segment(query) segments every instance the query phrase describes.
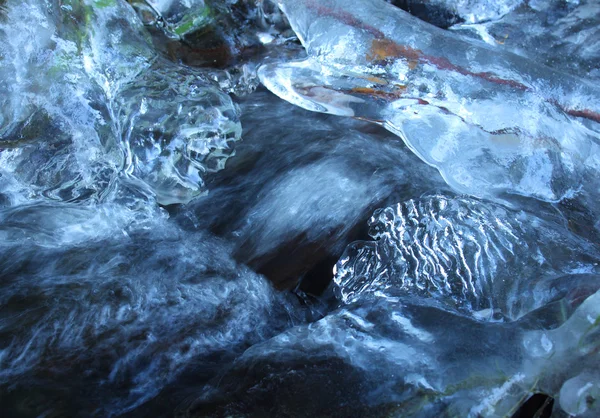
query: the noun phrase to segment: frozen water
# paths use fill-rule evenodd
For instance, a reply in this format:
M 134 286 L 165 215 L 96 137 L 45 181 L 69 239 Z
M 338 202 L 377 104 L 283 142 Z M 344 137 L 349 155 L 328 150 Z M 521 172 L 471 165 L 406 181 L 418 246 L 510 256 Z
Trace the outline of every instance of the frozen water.
M 117 99 L 119 123 L 122 133 L 120 147 L 125 155 L 124 172 L 141 179 L 151 186 L 159 202 L 168 204 L 188 201 L 205 189 L 204 176 L 206 172 L 215 172 L 223 169 L 228 158 L 233 154 L 234 144 L 242 135 L 236 107 L 228 95 L 215 88 L 205 76 L 192 70 L 159 65 L 150 69 L 122 88 Z
M 549 1 L 529 1 L 498 20 L 473 25 L 469 24 L 456 25 L 452 29 L 473 35 L 500 50 L 507 50 L 532 59 L 568 73 L 596 79 L 600 76 L 600 69 L 598 65 L 600 58 L 600 4 L 593 0 L 564 1 L 553 0 Z
M 6 417 L 103 416 L 148 417 L 239 416 L 474 417 L 527 416 L 532 393 L 548 395 L 545 414 L 593 417 L 598 416 L 599 297 L 598 142 L 600 130 L 597 48 L 598 1 L 294 0 L 0 0 L 0 406 Z
M 222 169 L 241 133 L 236 107 L 206 74 L 175 66 L 157 57 L 141 23 L 130 8 L 120 1 L 96 3 L 48 4 L 46 8 L 32 0 L 13 5 L 9 3 L 7 20 L 2 26 L 4 60 L 0 68 L 8 93 L 2 102 L 2 134 L 0 158 L 8 201 L 18 202 L 38 196 L 62 201 L 103 200 L 120 176 L 146 182 L 160 203 L 185 202 L 204 191 L 204 172 Z M 17 35 L 22 25 L 30 26 L 32 31 Z
M 196 67 L 209 67 L 214 69 L 208 72 L 218 81 L 224 89 L 237 95 L 244 95 L 253 92 L 259 83 L 256 71 L 259 64 L 271 54 L 281 56 L 289 55 L 298 56 L 302 50 L 295 44 L 296 36 L 274 0 L 229 1 L 211 0 L 175 0 L 171 1 L 145 0 L 127 0 L 135 9 L 152 36 L 154 46 L 163 56 L 173 61 Z
M 393 4 L 428 22 L 440 27 L 446 28 L 454 24 L 466 22 L 471 24 L 480 22 L 497 20 L 523 3 L 523 0 L 503 0 L 499 1 L 481 0 L 386 0 Z
M 505 192 L 554 201 L 573 196 L 582 190 L 595 196 L 599 188 L 593 174 L 598 168 L 599 102 L 600 92 L 596 85 L 488 46 L 430 26 L 383 1 L 361 2 L 345 2 L 330 0 L 324 2 L 283 0 L 281 4 L 310 58 L 306 60 L 266 65 L 260 69 L 261 81 L 274 93 L 295 104 L 310 110 L 360 118 L 378 123 L 402 137 L 410 148 L 426 162 L 438 168 L 448 183 L 458 191 L 486 197 Z
M 561 386 L 559 401 L 569 413 L 578 404 L 583 412 L 594 405 L 598 381 L 591 373 L 579 374 L 597 362 L 592 353 L 597 347 L 597 338 L 590 337 L 598 332 L 597 292 L 587 298 L 566 322 L 563 318 L 551 325 L 559 327 L 549 331 L 530 331 L 529 326 L 539 320 L 534 313 L 520 322 L 502 323 L 482 323 L 472 318 L 449 312 L 429 300 L 411 297 L 382 297 L 360 298 L 315 323 L 296 327 L 246 351 L 218 381 L 198 391 L 197 398 L 188 406 L 189 416 L 240 414 L 249 408 L 259 415 L 279 415 L 291 410 L 300 416 L 315 414 L 382 417 L 387 416 L 445 417 L 460 416 L 511 416 L 528 393 L 535 391 L 556 394 Z M 534 351 L 532 340 L 544 336 L 546 346 L 563 345 L 541 356 Z M 595 343 L 585 347 L 583 356 L 570 354 L 581 342 L 592 338 Z M 270 403 L 274 396 L 279 401 Z
M 304 111 L 262 91 L 247 97 L 241 104 L 241 123 L 247 128 L 244 140 L 236 148 L 236 156 L 229 161 L 227 169 L 212 178 L 210 193 L 190 203 L 178 220 L 188 228 L 213 230 L 225 235 L 235 243 L 238 258 L 261 271 L 280 287 L 294 287 L 300 276 L 312 268 L 315 262 L 333 257 L 326 276 L 331 279 L 331 269 L 347 243 L 363 235 L 364 221 L 376 207 L 395 202 L 402 195 L 448 190 L 439 174 L 432 168 L 425 166 L 390 133 L 362 122 L 329 117 Z M 288 129 L 282 130 L 281 125 L 272 123 L 273 119 L 285 122 Z
M 343 301 L 351 301 L 364 293 L 401 294 L 422 295 L 444 301 L 450 309 L 459 309 L 485 319 L 501 318 L 516 319 L 551 302 L 564 292 L 573 292 L 584 283 L 600 285 L 596 279 L 590 279 L 590 274 L 597 275 L 600 254 L 596 248 L 575 237 L 566 229 L 559 228 L 522 211 L 511 211 L 501 206 L 465 198 L 448 198 L 441 196 L 432 196 L 377 210 L 369 221 L 370 235 L 377 241 L 359 242 L 351 244 L 336 266 L 335 280 Z
M 167 27 L 175 36 L 183 36 L 206 25 L 211 21 L 210 16 L 212 11 L 209 4 L 208 6 L 204 0 L 148 0 L 143 2 L 156 12 Z

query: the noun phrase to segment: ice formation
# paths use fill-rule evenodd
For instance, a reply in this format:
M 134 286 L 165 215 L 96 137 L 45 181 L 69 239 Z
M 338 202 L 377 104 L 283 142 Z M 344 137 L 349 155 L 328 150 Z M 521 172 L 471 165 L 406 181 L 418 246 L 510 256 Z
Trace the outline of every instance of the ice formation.
M 260 75 L 264 84 L 277 95 L 306 109 L 359 118 L 380 124 L 400 136 L 412 150 L 426 162 L 438 168 L 448 183 L 458 191 L 484 197 L 506 192 L 552 201 L 574 196 L 582 189 L 589 194 L 596 194 L 598 185 L 594 175 L 598 168 L 599 103 L 600 91 L 594 84 L 514 55 L 433 27 L 383 1 L 362 2 L 302 0 L 281 2 L 282 7 L 310 57 L 306 60 L 271 64 L 262 67 Z
M 598 169 L 600 129 L 599 49 L 600 6 L 597 0 L 0 0 L 0 411 L 8 417 L 108 416 L 139 417 L 339 417 L 486 417 L 599 416 L 600 220 Z
M 522 211 L 515 212 L 498 205 L 485 204 L 473 199 L 459 198 L 449 199 L 442 196 L 433 196 L 377 210 L 369 222 L 370 234 L 376 241 L 357 242 L 350 245 L 336 266 L 335 280 L 343 301 L 351 301 L 363 293 L 416 294 L 446 302 L 450 309 L 459 309 L 493 318 L 517 319 L 529 312 L 548 304 L 559 295 L 581 289 L 583 283 L 593 287 L 598 270 L 599 254 L 595 247 L 563 230 Z
M 17 201 L 35 196 L 65 201 L 90 199 L 101 200 L 119 177 L 130 183 L 144 181 L 160 203 L 185 202 L 204 191 L 203 173 L 223 168 L 241 134 L 237 110 L 229 97 L 201 72 L 173 65 L 157 56 L 142 25 L 131 8 L 120 1 L 93 1 L 85 2 L 43 2 L 27 1 L 8 5 L 8 14 L 1 30 L 3 62 L 0 69 L 7 93 L 3 98 L 1 126 L 3 151 L 0 156 L 6 190 L 15 191 L 5 198 Z

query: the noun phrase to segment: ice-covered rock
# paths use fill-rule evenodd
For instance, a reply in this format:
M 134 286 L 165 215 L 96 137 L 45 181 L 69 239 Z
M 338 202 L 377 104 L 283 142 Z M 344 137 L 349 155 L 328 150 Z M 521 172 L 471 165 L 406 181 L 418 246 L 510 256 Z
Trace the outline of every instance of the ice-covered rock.
M 331 415 L 382 417 L 397 416 L 426 417 L 487 417 L 512 416 L 526 398 L 536 392 L 559 398 L 554 407 L 555 413 L 586 414 L 594 417 L 598 383 L 596 375 L 598 322 L 597 293 L 590 296 L 576 309 L 552 324 L 557 329 L 549 331 L 531 331 L 530 326 L 540 327 L 540 316 L 533 312 L 528 321 L 483 323 L 471 317 L 449 312 L 433 302 L 413 297 L 362 297 L 312 324 L 296 327 L 249 349 L 221 376 L 200 390 L 187 409 L 188 414 L 195 417 L 243 413 L 250 409 L 258 416 L 278 416 L 290 411 L 302 416 Z M 547 334 L 544 345 L 550 348 L 545 357 L 535 353 L 531 341 Z M 583 349 L 576 349 L 586 339 L 594 342 Z M 561 344 L 566 350 L 551 350 L 554 344 Z
M 441 301 L 450 308 L 468 312 L 481 319 L 505 318 L 513 320 L 550 303 L 559 296 L 569 293 L 573 294 L 587 286 L 600 285 L 588 275 L 598 273 L 599 254 L 597 248 L 582 239 L 575 237 L 565 228 L 559 228 L 522 211 L 513 211 L 502 206 L 466 198 L 447 198 L 440 195 L 409 201 L 376 211 L 369 222 L 370 234 L 376 241 L 362 241 L 350 244 L 336 266 L 335 281 L 342 300 L 348 302 L 367 294 L 386 294 L 391 296 L 405 294 L 429 297 Z
M 246 94 L 254 90 L 258 83 L 255 72 L 257 65 L 270 48 L 285 44 L 296 38 L 285 17 L 274 0 L 223 1 L 215 0 L 128 0 L 152 34 L 154 46 L 164 55 L 175 61 L 196 67 L 208 67 L 221 69 L 225 73 L 232 73 L 235 77 L 249 62 L 253 75 L 251 82 L 244 88 L 237 89 L 235 94 Z
M 549 201 L 556 201 L 582 192 L 596 196 L 598 188 L 595 174 L 599 167 L 598 139 L 600 130 L 599 89 L 594 84 L 489 46 L 434 27 L 381 0 L 368 1 L 308 0 L 293 1 L 281 0 L 280 4 L 310 57 L 306 60 L 263 66 L 260 71 L 261 80 L 270 90 L 290 102 L 310 110 L 360 118 L 380 124 L 403 138 L 408 146 L 426 162 L 438 168 L 448 183 L 457 190 L 478 196 L 492 196 L 505 192 L 530 196 Z
M 7 92 L 0 101 L 0 156 L 4 199 L 12 204 L 36 198 L 64 201 L 97 201 L 105 199 L 121 178 L 133 185 L 143 180 L 160 203 L 186 202 L 205 191 L 203 173 L 224 168 L 224 161 L 233 153 L 232 144 L 242 136 L 237 110 L 229 97 L 206 74 L 176 65 L 158 57 L 142 24 L 132 9 L 122 0 L 100 1 L 93 0 L 61 2 L 28 0 L 6 3 L 6 19 L 0 25 L 1 51 L 4 58 L 0 64 L 0 72 Z

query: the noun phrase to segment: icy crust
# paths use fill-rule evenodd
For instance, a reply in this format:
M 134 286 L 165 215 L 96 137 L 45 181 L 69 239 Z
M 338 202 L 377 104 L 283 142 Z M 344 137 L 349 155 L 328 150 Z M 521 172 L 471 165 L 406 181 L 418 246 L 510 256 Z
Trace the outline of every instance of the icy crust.
M 362 297 L 312 324 L 298 326 L 249 349 L 216 381 L 200 390 L 187 415 L 191 417 L 241 415 L 250 409 L 257 416 L 280 416 L 292 411 L 299 416 L 349 416 L 382 417 L 399 416 L 422 417 L 511 417 L 532 393 L 544 393 L 556 398 L 553 414 L 576 413 L 584 418 L 598 415 L 598 386 L 597 363 L 600 293 L 593 293 L 566 316 L 557 315 L 548 329 L 538 329 L 547 313 L 533 312 L 515 323 L 481 322 L 471 317 L 450 312 L 432 302 L 413 297 Z
M 448 183 L 458 191 L 473 195 L 490 197 L 506 192 L 555 201 L 581 193 L 597 194 L 598 186 L 595 174 L 599 168 L 598 145 L 600 127 L 599 88 L 589 82 L 551 69 L 520 57 L 434 27 L 381 0 L 370 1 L 310 0 L 290 1 L 282 0 L 280 4 L 309 55 L 308 60 L 266 65 L 259 72 L 263 84 L 280 97 L 306 109 L 368 120 L 380 124 L 400 136 L 419 157 L 439 170 Z
M 292 54 L 296 57 L 302 55 L 302 49 L 296 42 L 296 36 L 274 0 L 223 1 L 219 0 L 128 0 L 152 36 L 153 45 L 160 54 L 173 61 L 194 67 L 212 68 L 211 73 L 223 89 L 238 96 L 242 96 L 252 93 L 260 83 L 256 73 L 258 66 L 270 56 L 279 59 Z
M 600 79 L 600 3 L 594 0 L 581 0 L 573 1 L 549 0 L 547 1 L 533 1 L 525 2 L 500 19 L 472 24 L 467 23 L 455 25 L 450 29 L 478 38 L 499 50 L 509 51 L 529 58 L 567 73 L 593 79 Z
M 186 68 L 155 65 L 131 82 L 123 87 L 116 101 L 118 105 L 119 123 L 123 133 L 120 146 L 125 152 L 125 162 L 124 171 L 143 180 L 153 188 L 159 202 L 164 204 L 186 202 L 205 189 L 204 175 L 224 169 L 226 161 L 234 154 L 234 143 L 242 137 L 237 108 L 228 95 L 212 86 L 210 81 L 202 73 Z
M 433 3 L 437 2 L 449 8 L 455 8 L 457 14 L 467 23 L 474 23 L 491 20 L 495 20 L 503 16 L 513 10 L 523 2 L 523 0 L 503 0 L 499 1 L 489 0 L 460 0 L 456 1 L 448 0 L 434 0 Z
M 502 0 L 498 1 L 490 0 L 386 0 L 390 3 L 403 9 L 420 18 L 438 26 L 445 28 L 457 23 L 466 23 L 470 24 L 496 20 L 510 12 L 523 3 L 523 0 Z
M 6 92 L 0 100 L 0 168 L 3 200 L 12 205 L 31 199 L 49 199 L 57 201 L 99 201 L 108 197 L 117 181 L 141 184 L 163 204 L 186 202 L 205 191 L 204 176 L 206 172 L 222 169 L 241 133 L 237 109 L 230 99 L 204 74 L 165 61 L 157 57 L 143 26 L 132 9 L 121 0 L 55 1 L 7 2 L 5 16 L 0 26 L 1 80 Z
M 589 274 L 597 274 L 600 255 L 594 246 L 574 236 L 567 230 L 547 223 L 525 212 L 509 210 L 502 206 L 467 198 L 447 198 L 440 195 L 409 201 L 376 211 L 369 222 L 369 233 L 376 241 L 362 241 L 350 244 L 336 266 L 334 279 L 342 300 L 346 303 L 367 294 L 401 295 L 408 294 L 434 298 L 443 301 L 451 308 L 467 312 L 481 319 L 516 319 L 551 302 L 560 294 L 572 292 L 588 280 Z M 588 285 L 598 284 L 597 280 L 591 280 Z

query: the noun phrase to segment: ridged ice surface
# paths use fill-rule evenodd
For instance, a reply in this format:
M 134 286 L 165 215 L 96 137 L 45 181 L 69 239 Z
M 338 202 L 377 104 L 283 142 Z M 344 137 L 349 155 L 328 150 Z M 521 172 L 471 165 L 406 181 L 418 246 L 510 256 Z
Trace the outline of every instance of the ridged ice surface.
M 440 300 L 452 307 L 466 310 L 487 319 L 506 317 L 515 319 L 550 302 L 561 286 L 571 286 L 577 275 L 597 274 L 599 255 L 597 249 L 584 241 L 573 237 L 567 229 L 562 230 L 522 211 L 511 211 L 501 206 L 466 198 L 451 199 L 440 196 L 409 201 L 376 211 L 369 222 L 370 234 L 376 241 L 370 242 L 357 242 L 350 245 L 336 266 L 335 281 L 343 301 L 348 302 L 364 294 L 379 293 L 393 295 L 409 294 L 429 297 Z

